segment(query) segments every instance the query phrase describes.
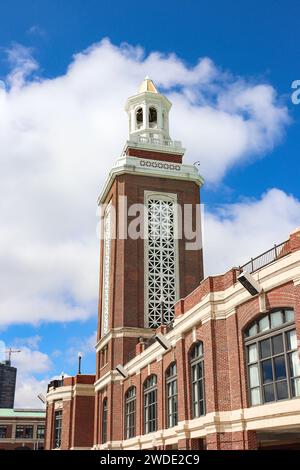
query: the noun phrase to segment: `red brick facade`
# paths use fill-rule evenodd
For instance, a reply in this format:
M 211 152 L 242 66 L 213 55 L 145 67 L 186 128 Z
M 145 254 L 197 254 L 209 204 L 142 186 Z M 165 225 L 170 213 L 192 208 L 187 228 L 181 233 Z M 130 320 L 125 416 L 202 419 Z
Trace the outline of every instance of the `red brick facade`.
M 62 412 L 62 425 L 61 440 L 59 448 L 62 450 L 81 448 L 91 448 L 93 443 L 94 426 L 95 402 L 93 385 L 95 381 L 95 375 L 78 375 L 74 377 L 68 377 L 64 379 L 58 384 L 49 383 L 47 410 L 45 449 L 53 449 L 56 447 L 55 440 L 55 414 L 58 410 Z M 53 398 L 49 401 L 49 395 Z
M 273 309 L 286 308 L 294 310 L 297 335 L 300 339 L 300 230 L 292 234 L 284 251 L 271 265 L 261 268 L 254 276 L 262 283 L 263 293 L 252 297 L 238 281 L 239 270 L 232 269 L 223 275 L 203 278 L 202 250 L 186 251 L 184 238 L 179 241 L 179 264 L 180 298 L 175 306 L 175 322 L 171 331 L 162 326 L 156 331 L 144 327 L 144 240 L 114 238 L 111 242 L 110 296 L 110 317 L 109 332 L 102 338 L 101 333 L 103 269 L 100 265 L 100 291 L 95 388 L 95 393 L 73 394 L 77 384 L 94 384 L 92 375 L 86 383 L 84 376 L 77 376 L 72 379 L 65 379 L 63 386 L 48 394 L 46 448 L 53 448 L 53 430 L 55 403 L 62 399 L 63 415 L 61 449 L 81 448 L 112 449 L 200 449 L 247 450 L 281 445 L 283 441 L 289 446 L 299 446 L 290 433 L 288 442 L 283 430 L 300 428 L 300 398 L 252 407 L 249 402 L 247 369 L 244 339 L 245 330 L 251 322 Z M 179 205 L 192 204 L 195 210 L 200 201 L 199 188 L 195 182 L 173 178 L 135 175 L 126 172 L 115 177 L 105 197 L 107 204 L 110 200 L 118 212 L 119 196 L 126 196 L 129 204 L 144 203 L 144 190 L 176 193 Z M 204 354 L 205 414 L 193 419 L 190 354 L 193 347 L 199 341 L 203 344 Z M 143 384 L 152 373 L 157 376 L 157 428 L 151 435 L 145 433 Z M 177 364 L 178 425 L 168 430 L 166 399 L 166 371 L 173 362 Z M 133 385 L 136 391 L 134 437 L 125 440 L 125 394 Z M 166 350 L 155 342 L 147 348 L 147 340 L 159 331 L 169 341 L 170 347 Z M 120 364 L 125 368 L 127 376 L 123 377 L 115 368 Z M 73 392 L 64 398 L 64 386 Z M 104 403 L 107 403 L 107 412 L 104 418 Z M 282 441 L 277 439 L 281 432 L 284 436 Z

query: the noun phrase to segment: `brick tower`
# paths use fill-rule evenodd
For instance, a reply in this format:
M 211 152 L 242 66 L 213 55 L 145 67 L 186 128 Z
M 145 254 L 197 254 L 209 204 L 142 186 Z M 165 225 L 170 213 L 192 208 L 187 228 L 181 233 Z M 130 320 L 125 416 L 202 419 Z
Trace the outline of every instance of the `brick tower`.
M 202 247 L 193 238 L 200 230 L 200 187 L 204 183 L 195 166 L 182 164 L 184 152 L 180 142 L 171 140 L 169 134 L 169 121 L 170 101 L 158 92 L 152 81 L 146 76 L 137 93 L 126 101 L 126 109 L 129 119 L 129 137 L 119 158 L 110 172 L 98 201 L 102 211 L 102 225 L 100 269 L 96 380 L 95 426 L 94 441 L 95 446 L 107 441 L 122 441 L 122 377 L 116 368 L 119 364 L 124 365 L 133 357 L 141 342 L 153 336 L 155 329 L 172 322 L 174 315 L 174 303 L 195 289 L 203 278 L 203 264 Z

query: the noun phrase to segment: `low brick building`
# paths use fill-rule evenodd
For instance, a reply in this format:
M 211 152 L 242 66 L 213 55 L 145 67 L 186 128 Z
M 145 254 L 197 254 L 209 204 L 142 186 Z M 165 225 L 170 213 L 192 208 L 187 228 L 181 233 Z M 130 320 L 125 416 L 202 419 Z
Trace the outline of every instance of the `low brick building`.
M 95 398 L 94 389 L 95 375 L 78 375 L 74 377 L 68 377 L 61 380 L 55 380 L 51 382 L 48 387 L 47 400 L 47 418 L 46 449 L 90 449 L 93 443 L 94 423 L 94 412 Z
M 145 79 L 137 95 L 129 98 L 126 107 L 130 123 L 130 139 L 109 175 L 98 201 L 103 208 L 98 329 L 95 377 L 80 375 L 50 385 L 47 397 L 46 449 L 221 449 L 300 448 L 300 372 L 299 349 L 300 325 L 300 229 L 296 230 L 285 242 L 252 260 L 246 266 L 230 269 L 227 273 L 203 279 L 203 261 L 202 246 L 198 244 L 200 191 L 203 181 L 195 166 L 184 164 L 182 144 L 170 140 L 168 128 L 168 114 L 172 103 L 157 92 L 152 80 Z M 146 207 L 142 213 L 143 237 L 132 236 L 130 223 L 137 205 Z M 194 239 L 186 229 L 187 209 L 189 210 Z M 124 236 L 124 225 L 129 229 Z
M 0 450 L 40 450 L 44 449 L 45 423 L 46 412 L 44 410 L 28 409 L 0 409 Z

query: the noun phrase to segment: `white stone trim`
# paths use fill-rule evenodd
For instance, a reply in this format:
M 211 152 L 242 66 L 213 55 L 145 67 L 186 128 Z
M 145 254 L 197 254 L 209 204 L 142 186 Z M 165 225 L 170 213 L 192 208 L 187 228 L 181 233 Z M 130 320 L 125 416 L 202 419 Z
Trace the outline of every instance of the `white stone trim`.
M 74 396 L 94 396 L 95 391 L 94 384 L 80 384 L 80 383 L 73 386 L 66 386 L 58 387 L 53 390 L 51 390 L 47 393 L 46 398 L 48 404 L 59 401 L 67 401 L 71 400 Z
M 204 184 L 204 179 L 199 174 L 197 169 L 194 165 L 176 164 L 180 166 L 180 170 L 172 169 L 162 169 L 158 168 L 141 166 L 141 162 L 143 159 L 135 157 L 130 157 L 123 154 L 117 161 L 115 165 L 110 172 L 102 191 L 98 199 L 98 204 L 104 203 L 107 195 L 113 183 L 116 176 L 124 174 L 124 173 L 129 174 L 155 177 L 179 180 L 186 180 L 195 182 L 200 187 Z M 160 163 L 156 160 L 147 159 L 147 161 L 156 164 Z M 162 162 L 167 164 L 167 162 Z
M 107 386 L 110 382 L 123 381 L 124 379 L 124 377 L 119 374 L 116 370 L 112 370 L 110 371 L 109 371 L 102 377 L 95 382 L 94 387 L 95 392 L 99 392 L 100 391 Z
M 104 447 L 101 445 L 96 448 L 105 449 L 144 449 L 153 447 L 153 442 L 157 445 L 168 445 L 177 443 L 179 439 L 190 438 L 200 438 L 215 433 L 228 433 L 253 430 L 257 431 L 270 429 L 279 431 L 288 428 L 299 427 L 300 421 L 300 398 L 262 405 L 254 407 L 229 411 L 213 412 L 199 418 L 191 420 L 178 422 L 178 425 L 172 428 L 160 430 L 156 432 L 121 441 L 107 442 Z
M 149 286 L 149 278 L 152 274 L 149 270 L 149 253 L 152 249 L 149 245 L 148 233 L 149 227 L 148 200 L 152 198 L 158 201 L 165 201 L 173 204 L 174 211 L 173 216 L 174 251 L 174 271 L 175 293 L 175 303 L 179 297 L 179 287 L 180 283 L 179 272 L 179 257 L 178 234 L 178 218 L 177 203 L 178 205 L 177 197 L 177 193 L 172 193 L 161 191 L 150 191 L 146 190 L 144 193 L 144 204 L 147 209 L 144 224 L 145 229 L 144 252 L 144 293 L 145 291 L 144 300 L 144 323 L 145 327 L 149 327 Z M 160 247 L 161 255 L 163 255 L 163 249 Z M 160 264 L 164 261 L 161 259 Z
M 71 400 L 72 396 L 72 386 L 70 385 L 71 386 L 66 386 L 58 387 L 53 390 L 51 390 L 47 393 L 46 398 L 48 404 L 50 404 L 58 400 L 62 400 L 66 401 L 67 400 Z
M 91 450 L 91 447 L 71 447 L 70 450 L 83 450 L 81 451 Z
M 118 328 L 110 329 L 107 335 L 100 339 L 96 345 L 96 352 L 98 352 L 107 344 L 108 344 L 111 339 L 115 338 L 132 337 L 137 338 L 141 337 L 145 338 L 153 336 L 153 330 L 146 328 L 124 327 L 120 327 Z

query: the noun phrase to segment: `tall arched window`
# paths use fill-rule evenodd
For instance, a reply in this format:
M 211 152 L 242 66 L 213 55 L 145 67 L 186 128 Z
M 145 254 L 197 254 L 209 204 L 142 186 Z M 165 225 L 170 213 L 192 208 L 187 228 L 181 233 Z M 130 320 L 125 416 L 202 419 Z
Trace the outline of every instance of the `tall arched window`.
M 102 443 L 108 442 L 107 441 L 107 426 L 108 410 L 108 406 L 107 399 L 106 397 L 103 401 L 102 410 Z
M 250 325 L 245 332 L 245 338 L 246 356 L 248 371 L 249 397 L 251 405 L 257 405 L 292 398 L 300 395 L 300 364 L 297 346 L 297 339 L 294 318 L 294 311 L 291 309 L 278 309 L 267 314 L 261 317 Z
M 172 363 L 169 367 L 166 372 L 166 384 L 167 416 L 167 427 L 172 427 L 177 425 L 178 421 L 178 403 L 177 380 L 177 370 L 176 363 Z
M 192 417 L 196 418 L 205 414 L 205 400 L 204 377 L 204 366 L 203 343 L 199 342 L 195 344 L 190 353 L 191 380 L 192 390 Z
M 156 128 L 157 126 L 157 112 L 156 108 L 152 106 L 152 107 L 149 108 L 149 127 L 152 128 Z
M 142 128 L 143 124 L 143 109 L 141 107 L 136 110 L 136 121 L 137 129 L 138 129 Z
M 148 377 L 144 383 L 144 430 L 145 434 L 156 431 L 157 429 L 157 379 L 156 375 L 152 375 Z
M 124 428 L 125 435 L 125 439 L 127 439 L 131 438 L 135 436 L 136 411 L 136 389 L 134 386 L 129 388 L 125 395 L 125 430 Z

